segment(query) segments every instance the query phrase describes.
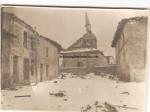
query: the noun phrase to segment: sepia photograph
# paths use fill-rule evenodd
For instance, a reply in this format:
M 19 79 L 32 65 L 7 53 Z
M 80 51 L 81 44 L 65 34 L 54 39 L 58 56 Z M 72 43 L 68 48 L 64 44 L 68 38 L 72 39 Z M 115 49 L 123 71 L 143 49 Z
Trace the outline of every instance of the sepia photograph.
M 147 40 L 149 13 L 148 9 L 111 8 L 61 7 L 22 6 L 2 6 L 1 9 L 1 93 L 1 110 L 23 110 L 46 111 L 63 111 L 86 112 L 146 112 L 146 97 L 147 75 Z

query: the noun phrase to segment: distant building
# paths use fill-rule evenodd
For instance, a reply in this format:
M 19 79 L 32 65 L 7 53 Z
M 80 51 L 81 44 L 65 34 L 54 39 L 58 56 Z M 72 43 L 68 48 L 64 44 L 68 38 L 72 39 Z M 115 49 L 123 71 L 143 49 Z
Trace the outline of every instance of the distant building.
M 108 64 L 113 65 L 111 64 L 115 64 L 115 60 L 113 56 L 106 56 Z
M 86 24 L 85 23 L 86 30 L 87 32 L 79 39 L 74 43 L 67 49 L 63 51 L 61 51 L 61 63 L 62 61 L 61 67 L 66 68 L 76 68 L 74 67 L 81 68 L 89 68 L 99 66 L 106 66 L 108 65 L 107 60 L 103 53 L 99 50 L 97 48 L 97 41 L 96 36 L 92 33 L 91 29 L 91 25 L 89 20 L 87 14 L 85 14 L 85 18 Z
M 35 82 L 41 81 L 48 80 L 56 76 L 57 76 L 58 70 L 59 54 L 58 56 L 59 51 L 61 48 L 61 46 L 55 42 L 47 38 L 40 36 L 36 30 L 19 18 L 12 13 L 9 13 L 2 10 L 2 46 L 1 44 L 2 52 L 1 60 L 2 70 L 1 68 L 2 73 L 1 78 L 2 78 L 2 82 L 1 84 L 2 88 L 6 88 L 19 83 L 28 84 L 32 81 Z
M 118 26 L 111 46 L 116 48 L 116 55 L 117 69 L 117 73 L 121 80 L 126 81 L 144 81 L 145 79 L 146 58 L 146 54 L 147 38 L 147 18 L 145 17 L 133 17 L 135 18 L 124 19 L 120 22 Z
M 69 68 L 78 67 L 88 68 L 91 67 L 89 68 L 94 67 L 103 67 L 108 65 L 107 60 L 103 53 L 97 49 L 92 49 L 93 48 L 89 49 L 82 49 L 78 50 L 66 51 L 61 51 L 61 58 L 63 58 L 61 67 Z

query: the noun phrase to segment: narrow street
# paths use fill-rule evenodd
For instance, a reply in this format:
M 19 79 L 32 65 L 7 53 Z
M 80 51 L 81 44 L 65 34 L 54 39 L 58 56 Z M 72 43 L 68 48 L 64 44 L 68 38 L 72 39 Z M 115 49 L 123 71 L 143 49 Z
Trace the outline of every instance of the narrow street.
M 91 73 L 92 74 L 88 74 L 85 76 L 79 76 L 68 74 L 62 79 L 59 77 L 50 81 L 41 82 L 36 85 L 20 87 L 17 87 L 17 90 L 2 90 L 2 100 L 1 104 L 3 109 L 7 109 L 30 110 L 42 110 L 73 111 L 81 111 L 81 108 L 91 105 L 91 106 L 95 104 L 96 101 L 100 104 L 108 103 L 114 106 L 118 111 L 119 112 L 144 112 L 145 100 L 144 102 L 145 94 L 145 83 L 135 83 L 137 82 L 124 83 L 122 82 L 116 83 L 116 81 L 105 78 L 104 77 L 96 76 Z M 26 97 L 18 97 L 16 96 L 21 96 L 23 95 L 29 95 Z M 93 111 L 91 107 L 88 111 Z M 103 111 L 98 111 L 101 112 Z

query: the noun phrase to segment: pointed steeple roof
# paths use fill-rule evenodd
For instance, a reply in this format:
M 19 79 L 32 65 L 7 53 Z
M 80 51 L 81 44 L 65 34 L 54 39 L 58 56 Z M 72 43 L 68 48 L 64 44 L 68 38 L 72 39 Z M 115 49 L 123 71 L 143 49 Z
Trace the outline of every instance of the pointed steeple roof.
M 87 12 L 85 14 L 85 26 L 91 25 L 88 17 Z
M 91 25 L 86 11 L 85 16 L 85 25 L 87 32 L 91 32 Z
M 91 25 L 87 14 L 85 11 L 85 24 L 86 30 L 87 32 L 80 38 L 69 47 L 66 49 L 69 50 L 80 49 L 85 48 L 89 48 L 87 49 L 92 48 L 97 49 L 97 41 L 96 36 L 92 33 L 91 29 Z

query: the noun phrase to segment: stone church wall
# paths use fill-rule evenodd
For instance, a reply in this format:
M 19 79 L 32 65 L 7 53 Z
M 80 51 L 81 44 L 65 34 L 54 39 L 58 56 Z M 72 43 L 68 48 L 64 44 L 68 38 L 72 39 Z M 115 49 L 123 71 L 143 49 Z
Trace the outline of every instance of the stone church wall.
M 94 73 L 96 75 L 108 74 L 112 75 L 116 75 L 116 66 L 114 65 L 110 66 L 100 67 L 87 68 L 83 67 L 79 67 L 73 68 L 75 67 L 71 68 L 61 68 L 59 69 L 59 73 L 72 73 L 76 75 L 76 74 L 79 75 L 85 75 L 90 73 Z

